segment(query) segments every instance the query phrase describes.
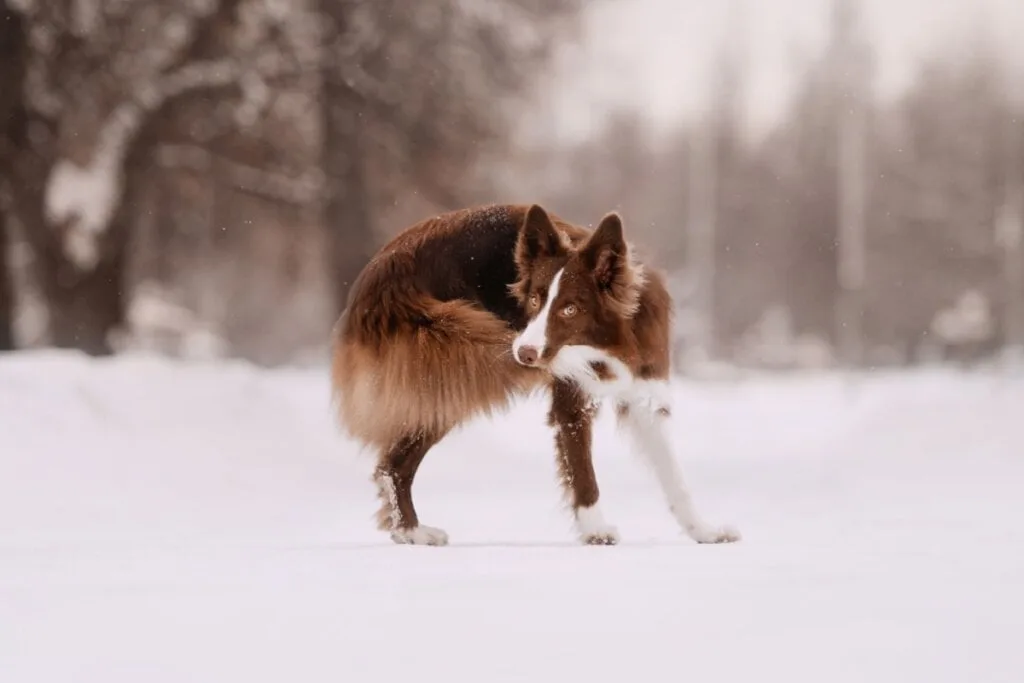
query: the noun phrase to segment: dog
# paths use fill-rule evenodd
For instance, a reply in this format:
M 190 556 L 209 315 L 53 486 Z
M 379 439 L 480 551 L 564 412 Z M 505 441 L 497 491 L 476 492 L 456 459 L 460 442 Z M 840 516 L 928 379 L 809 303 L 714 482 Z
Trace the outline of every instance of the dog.
M 332 391 L 342 429 L 378 456 L 373 475 L 380 499 L 377 526 L 399 544 L 447 545 L 447 532 L 420 523 L 412 496 L 413 480 L 426 454 L 455 427 L 475 417 L 499 414 L 517 397 L 542 389 L 550 393 L 549 425 L 553 428 L 559 480 L 582 544 L 615 545 L 619 540 L 617 529 L 604 518 L 591 454 L 593 422 L 601 402 L 614 401 L 618 423 L 655 474 L 668 507 L 682 530 L 698 543 L 734 542 L 741 537 L 733 527 L 710 525 L 699 516 L 673 454 L 668 429 L 671 412 L 670 371 L 671 300 L 662 274 L 637 262 L 624 237 L 621 215 L 611 211 L 593 231 L 566 221 L 537 204 L 478 206 L 441 214 L 410 226 L 381 248 L 356 278 L 333 334 L 331 370 Z

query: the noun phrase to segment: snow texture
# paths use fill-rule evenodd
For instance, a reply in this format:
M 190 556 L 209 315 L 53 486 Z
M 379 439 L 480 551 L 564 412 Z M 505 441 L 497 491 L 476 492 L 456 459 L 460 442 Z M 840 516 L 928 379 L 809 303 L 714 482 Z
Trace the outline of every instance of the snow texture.
M 78 267 L 86 270 L 95 267 L 99 257 L 98 239 L 107 229 L 120 198 L 120 176 L 122 159 L 111 149 L 101 149 L 84 169 L 67 159 L 57 162 L 51 172 L 45 196 L 47 217 L 52 223 L 65 226 L 64 247 L 66 256 Z
M 420 518 L 452 535 L 447 548 L 396 544 L 372 525 L 376 504 L 370 462 L 332 426 L 325 369 L 267 371 L 236 363 L 175 363 L 139 354 L 92 362 L 74 354 L 42 352 L 0 357 L 0 679 L 3 683 L 298 681 L 565 681 L 838 682 L 1017 683 L 1024 668 L 1024 495 L 1024 379 L 938 371 L 862 377 L 852 387 L 836 376 L 753 378 L 738 384 L 675 385 L 670 426 L 680 463 L 703 513 L 736 522 L 745 535 L 736 545 L 698 545 L 679 533 L 647 468 L 630 454 L 609 410 L 601 414 L 595 439 L 602 512 L 622 535 L 617 547 L 582 547 L 559 497 L 543 400 L 525 402 L 503 418 L 471 424 L 447 438 L 425 462 L 416 485 Z

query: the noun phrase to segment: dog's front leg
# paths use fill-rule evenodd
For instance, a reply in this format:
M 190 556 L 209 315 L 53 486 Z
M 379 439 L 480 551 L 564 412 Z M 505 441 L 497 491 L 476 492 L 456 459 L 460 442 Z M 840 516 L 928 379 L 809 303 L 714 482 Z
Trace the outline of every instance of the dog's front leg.
M 619 423 L 645 461 L 651 466 L 668 505 L 679 526 L 697 543 L 714 543 L 733 542 L 740 539 L 740 533 L 731 526 L 714 526 L 704 521 L 697 512 L 689 489 L 674 456 L 668 428 L 671 408 L 667 384 L 650 382 L 645 389 L 635 393 L 618 404 L 618 417 Z
M 592 423 L 597 410 L 592 401 L 575 383 L 556 379 L 552 387 L 552 400 L 549 416 L 549 423 L 555 430 L 555 443 L 560 482 L 565 496 L 573 511 L 576 528 L 582 542 L 594 545 L 613 545 L 618 542 L 618 531 L 607 523 L 599 505 L 600 494 L 592 461 Z

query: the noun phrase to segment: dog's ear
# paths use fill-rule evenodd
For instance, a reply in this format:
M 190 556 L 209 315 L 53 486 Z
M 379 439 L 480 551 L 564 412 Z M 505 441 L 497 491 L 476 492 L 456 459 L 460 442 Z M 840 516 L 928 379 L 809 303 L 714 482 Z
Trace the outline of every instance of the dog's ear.
M 583 263 L 591 272 L 597 285 L 599 294 L 608 308 L 624 318 L 631 318 L 639 308 L 641 294 L 645 280 L 642 266 L 633 263 L 628 243 L 624 240 L 622 219 L 618 213 L 613 212 L 605 215 L 580 252 Z
M 604 216 L 599 225 L 582 249 L 581 256 L 584 262 L 594 275 L 599 287 L 603 290 L 609 290 L 618 283 L 622 284 L 629 274 L 627 246 L 623 234 L 622 220 L 618 213 L 613 212 Z
M 519 233 L 516 249 L 516 261 L 521 267 L 539 257 L 563 255 L 566 251 L 566 247 L 548 214 L 541 206 L 534 204 L 528 210 Z

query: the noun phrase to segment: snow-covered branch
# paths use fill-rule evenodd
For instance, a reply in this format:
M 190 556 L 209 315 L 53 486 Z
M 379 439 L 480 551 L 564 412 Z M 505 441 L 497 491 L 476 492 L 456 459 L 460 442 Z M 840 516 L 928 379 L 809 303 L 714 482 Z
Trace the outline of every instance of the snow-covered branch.
M 216 156 L 204 148 L 192 145 L 167 145 L 158 148 L 156 158 L 163 168 L 179 168 L 208 173 L 215 164 L 218 175 L 225 175 L 236 188 L 269 199 L 297 206 L 307 206 L 319 198 L 324 180 L 321 174 L 312 170 L 295 177 L 284 173 L 240 163 L 221 156 Z
M 252 0 L 242 5 L 241 24 L 235 27 L 235 38 L 227 48 L 228 56 L 193 62 L 188 55 L 197 37 L 201 22 L 215 15 L 222 6 L 221 0 L 193 0 L 184 3 L 168 17 L 166 5 L 146 4 L 138 10 L 133 23 L 154 28 L 158 39 L 127 62 L 131 70 L 122 99 L 104 119 L 85 163 L 67 158 L 59 159 L 51 169 L 44 200 L 47 220 L 63 231 L 64 252 L 69 260 L 82 270 L 94 268 L 100 256 L 99 240 L 108 228 L 122 199 L 124 165 L 130 149 L 147 119 L 171 100 L 195 91 L 238 86 L 244 91 L 246 108 L 239 115 L 251 122 L 268 101 L 266 80 L 309 68 L 283 60 L 269 40 L 274 23 L 281 20 L 280 8 L 263 0 Z M 76 6 L 76 21 L 82 30 L 95 28 L 95 18 L 87 7 Z
M 239 70 L 230 60 L 218 60 L 187 65 L 138 91 L 136 100 L 120 104 L 108 118 L 99 134 L 89 162 L 82 167 L 68 159 L 59 160 L 51 171 L 45 197 L 45 207 L 47 219 L 65 230 L 64 245 L 66 255 L 78 268 L 87 269 L 95 268 L 99 255 L 98 241 L 107 228 L 120 201 L 123 189 L 123 168 L 127 154 L 147 115 L 156 110 L 168 100 L 196 89 L 228 86 L 239 78 Z
M 94 267 L 99 257 L 98 238 L 106 231 L 120 202 L 123 188 L 123 167 L 127 154 L 147 117 L 171 99 L 197 89 L 223 87 L 238 82 L 251 55 L 227 46 L 225 58 L 196 62 L 192 56 L 209 28 L 219 24 L 237 30 L 230 25 L 238 0 L 182 0 L 174 4 L 146 0 L 72 0 L 42 3 L 35 0 L 14 0 L 8 5 L 24 16 L 28 39 L 23 96 L 31 112 L 50 124 L 56 150 L 44 191 L 44 217 L 62 232 L 65 255 L 82 270 Z M 263 22 L 255 33 L 250 31 L 253 51 L 263 47 L 261 39 L 267 37 L 272 20 Z M 267 0 L 241 0 L 258 17 Z M 267 7 L 261 13 L 277 18 L 281 11 Z M 248 78 L 250 91 L 259 79 Z

